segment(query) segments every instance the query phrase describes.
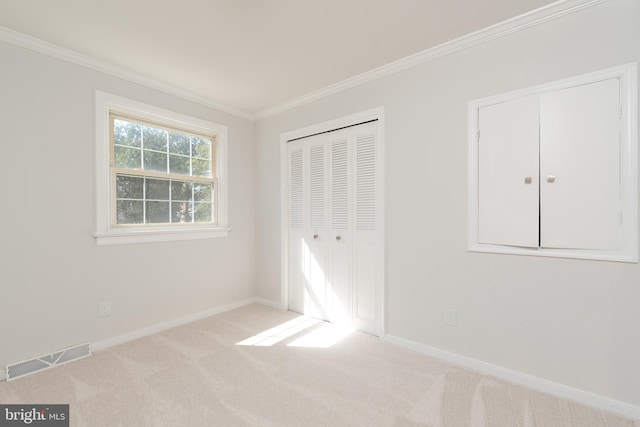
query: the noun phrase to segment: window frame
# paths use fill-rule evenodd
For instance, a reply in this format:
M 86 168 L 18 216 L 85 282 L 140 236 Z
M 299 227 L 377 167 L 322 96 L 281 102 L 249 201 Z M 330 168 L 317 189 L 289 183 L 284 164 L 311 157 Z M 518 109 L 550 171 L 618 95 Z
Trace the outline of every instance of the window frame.
M 469 102 L 468 107 L 468 226 L 467 247 L 469 252 L 478 252 L 583 259 L 638 263 L 638 182 L 637 63 L 624 65 L 520 90 L 510 92 Z M 620 138 L 620 171 L 622 246 L 620 250 L 595 250 L 563 248 L 530 248 L 484 243 L 480 243 L 478 235 L 479 230 L 478 207 L 479 197 L 478 184 L 479 157 L 478 152 L 478 112 L 481 107 L 512 100 L 530 95 L 573 87 L 604 80 L 616 77 L 620 82 L 620 113 L 621 117 Z
M 230 230 L 228 226 L 227 163 L 227 141 L 228 131 L 226 126 L 221 125 L 101 91 L 95 91 L 96 112 L 96 231 L 93 235 L 98 246 L 168 241 L 202 239 L 226 237 Z M 127 170 L 112 168 L 111 161 L 113 152 L 112 125 L 112 117 L 129 118 L 150 125 L 213 138 L 212 151 L 212 180 L 214 184 L 213 206 L 215 223 L 134 224 L 115 225 L 115 174 Z M 149 172 L 149 176 L 156 177 L 164 173 Z M 166 178 L 173 176 L 167 172 Z

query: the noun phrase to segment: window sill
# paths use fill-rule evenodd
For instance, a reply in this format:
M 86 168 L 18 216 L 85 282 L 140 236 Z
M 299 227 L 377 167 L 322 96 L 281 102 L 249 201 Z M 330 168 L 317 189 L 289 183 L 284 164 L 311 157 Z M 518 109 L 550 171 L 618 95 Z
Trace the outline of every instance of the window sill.
M 94 233 L 93 236 L 96 240 L 97 246 L 103 246 L 159 242 L 170 241 L 193 240 L 228 237 L 228 233 L 232 229 L 220 227 L 222 228 L 197 228 L 181 229 L 125 230 L 116 229 L 106 232 L 98 233 Z

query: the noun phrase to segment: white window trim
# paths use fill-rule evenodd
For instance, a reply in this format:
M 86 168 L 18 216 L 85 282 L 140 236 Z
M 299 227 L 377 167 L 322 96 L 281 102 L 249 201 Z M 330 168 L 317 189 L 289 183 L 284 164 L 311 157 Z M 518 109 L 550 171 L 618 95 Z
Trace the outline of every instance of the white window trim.
M 633 63 L 512 92 L 485 98 L 469 102 L 468 107 L 469 132 L 468 143 L 468 250 L 474 252 L 483 252 L 522 255 L 601 260 L 638 263 L 638 153 L 637 64 Z M 623 221 L 622 246 L 621 250 L 582 250 L 570 249 L 526 248 L 478 243 L 478 226 L 478 145 L 477 141 L 478 121 L 478 110 L 482 107 L 530 95 L 592 83 L 611 78 L 620 78 L 621 112 L 621 139 L 620 143 L 622 215 Z
M 228 132 L 226 126 L 188 116 L 136 101 L 100 91 L 96 91 L 95 97 L 96 117 L 96 202 L 97 216 L 96 231 L 93 235 L 96 239 L 96 244 L 100 246 L 168 241 L 202 239 L 226 237 L 230 229 L 228 225 L 228 199 L 227 142 Z M 110 174 L 110 124 L 109 115 L 111 111 L 157 123 L 161 123 L 200 134 L 215 135 L 217 147 L 216 153 L 217 189 L 216 200 L 217 224 L 203 224 L 184 226 L 138 226 L 112 227 L 112 192 Z

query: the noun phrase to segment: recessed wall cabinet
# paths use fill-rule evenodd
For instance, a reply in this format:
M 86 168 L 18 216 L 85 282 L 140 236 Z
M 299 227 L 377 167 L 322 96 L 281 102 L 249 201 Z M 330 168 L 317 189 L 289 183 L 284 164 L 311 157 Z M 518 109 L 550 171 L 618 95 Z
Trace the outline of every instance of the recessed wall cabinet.
M 469 103 L 470 134 L 469 143 L 469 250 L 474 251 L 637 262 L 637 215 L 637 66 L 633 64 L 476 101 Z

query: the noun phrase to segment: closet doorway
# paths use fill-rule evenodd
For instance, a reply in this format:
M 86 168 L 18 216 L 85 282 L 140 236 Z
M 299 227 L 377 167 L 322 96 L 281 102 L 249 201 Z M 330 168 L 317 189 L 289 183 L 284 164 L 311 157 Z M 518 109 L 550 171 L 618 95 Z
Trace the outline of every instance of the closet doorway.
M 290 310 L 379 336 L 383 333 L 384 262 L 383 145 L 383 113 L 382 108 L 288 133 L 282 135 L 283 169 L 283 306 Z

